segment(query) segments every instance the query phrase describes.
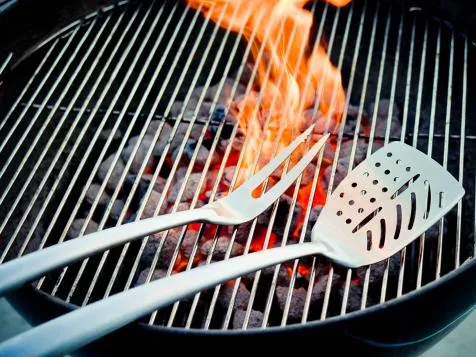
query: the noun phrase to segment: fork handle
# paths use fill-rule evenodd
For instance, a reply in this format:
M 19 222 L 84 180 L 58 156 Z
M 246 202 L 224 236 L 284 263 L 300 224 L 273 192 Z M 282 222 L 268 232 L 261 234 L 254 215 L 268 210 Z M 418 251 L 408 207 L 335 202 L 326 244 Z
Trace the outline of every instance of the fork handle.
M 91 255 L 160 231 L 198 221 L 208 221 L 216 215 L 213 209 L 205 207 L 158 216 L 133 222 L 99 231 L 34 252 L 0 265 L 0 297 L 11 290 L 19 287 L 28 282 L 40 277 L 49 271 L 68 264 Z
M 261 251 L 202 266 L 139 286 L 83 307 L 36 327 L 0 344 L 0 356 L 19 356 L 23 357 L 61 355 L 71 352 L 127 324 L 160 308 L 205 289 L 210 288 L 242 275 L 273 265 L 304 256 L 313 255 L 322 252 L 322 248 L 319 244 L 311 242 L 276 248 Z

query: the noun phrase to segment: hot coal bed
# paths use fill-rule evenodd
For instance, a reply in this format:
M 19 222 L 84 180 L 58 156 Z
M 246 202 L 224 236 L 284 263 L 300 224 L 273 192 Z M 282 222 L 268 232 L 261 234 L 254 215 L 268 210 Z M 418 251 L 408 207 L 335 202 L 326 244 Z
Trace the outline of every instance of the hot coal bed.
M 359 50 L 364 54 L 353 72 L 353 50 L 343 58 L 342 70 L 345 84 L 354 81 L 349 104 L 342 118 L 329 118 L 314 107 L 306 108 L 301 130 L 315 122 L 314 139 L 328 130 L 333 134 L 323 153 L 304 171 L 298 188 L 293 187 L 274 205 L 254 221 L 237 227 L 221 227 L 197 223 L 163 232 L 89 259 L 53 273 L 34 284 L 43 290 L 70 302 L 81 305 L 137 285 L 204 264 L 281 245 L 297 244 L 310 239 L 310 232 L 329 193 L 333 191 L 349 170 L 388 141 L 403 139 L 425 152 L 431 147 L 433 157 L 441 161 L 445 154 L 444 121 L 438 119 L 432 129 L 433 119 L 446 117 L 446 104 L 435 105 L 436 99 L 447 102 L 442 88 L 434 98 L 430 89 L 418 92 L 416 84 L 408 96 L 420 105 L 408 105 L 404 84 L 409 68 L 413 68 L 412 80 L 419 81 L 421 70 L 419 61 L 407 64 L 413 21 L 398 21 L 402 11 L 396 7 L 391 14 L 386 6 L 356 4 L 353 13 L 372 13 Z M 218 71 L 209 87 L 202 86 L 208 74 L 204 72 L 188 97 L 190 80 L 185 80 L 176 99 L 167 105 L 166 95 L 156 111 L 149 116 L 152 102 L 139 114 L 130 109 L 123 115 L 120 107 L 107 115 L 113 119 L 121 116 L 136 122 L 130 131 L 127 119 L 115 127 L 112 119 L 97 130 L 98 126 L 87 129 L 89 139 L 97 135 L 97 141 L 72 190 L 68 192 L 68 180 L 73 177 L 81 156 L 74 155 L 71 166 L 63 174 L 65 181 L 53 197 L 40 221 L 26 220 L 19 233 L 30 237 L 27 243 L 15 244 L 9 248 L 8 258 L 63 239 L 72 239 L 87 233 L 157 215 L 199 207 L 227 193 L 240 182 L 240 156 L 246 143 L 246 134 L 237 124 L 238 105 L 249 89 L 259 95 L 259 87 L 252 81 L 252 63 L 239 67 L 238 62 L 227 71 Z M 443 237 L 445 252 L 458 249 L 454 232 L 461 231 L 461 259 L 469 256 L 474 238 L 471 226 L 475 204 L 467 201 L 459 224 L 456 211 L 452 211 L 406 251 L 406 259 L 399 253 L 387 261 L 358 269 L 348 270 L 331 264 L 321 257 L 289 262 L 248 275 L 180 302 L 143 320 L 160 325 L 235 329 L 271 326 L 314 320 L 352 312 L 389 300 L 435 279 L 436 270 L 442 275 L 454 268 L 454 254 L 442 254 L 441 267 L 438 261 Z M 426 51 L 429 63 L 421 83 L 432 87 L 433 79 L 430 73 L 434 69 L 437 36 L 449 37 L 449 29 L 442 27 L 441 32 L 429 31 Z M 451 129 L 447 163 L 449 169 L 456 173 L 460 160 L 458 129 L 456 123 Z M 423 41 L 426 26 L 434 30 L 439 23 L 426 20 L 424 15 L 412 14 L 417 29 L 413 37 Z M 329 44 L 331 58 L 337 63 L 343 34 L 339 32 Z M 326 6 L 325 32 L 331 35 L 335 9 Z M 10 235 L 14 235 L 22 216 L 18 215 L 5 230 Z M 401 82 L 392 96 L 393 71 L 397 71 Z M 271 186 L 283 174 L 280 169 L 269 180 Z M 388 70 L 381 71 L 380 59 L 385 50 L 387 57 L 382 60 Z M 395 50 L 399 44 L 399 32 L 403 39 L 397 61 Z M 359 22 L 354 18 L 350 28 L 357 33 Z M 320 4 L 313 10 L 321 17 L 324 5 Z M 350 15 L 348 8 L 340 11 L 341 20 Z M 109 110 L 101 108 L 95 116 L 99 119 Z M 416 53 L 423 48 L 422 41 L 416 41 Z M 102 160 L 96 161 L 105 146 L 107 150 Z M 275 147 L 275 142 L 264 142 L 263 147 Z M 474 174 L 474 165 L 469 165 L 467 175 Z M 474 193 L 473 181 L 464 186 Z M 459 108 L 452 107 L 452 115 L 460 115 Z M 375 45 L 365 39 L 376 35 Z M 371 28 L 376 15 L 376 25 L 381 32 Z M 371 53 L 380 53 L 370 63 Z M 140 105 L 137 97 L 130 107 Z M 52 121 L 58 123 L 61 111 Z M 88 143 L 81 143 L 84 153 Z M 62 202 L 65 191 L 70 195 Z M 63 207 L 57 215 L 58 204 Z M 442 69 L 446 57 L 439 64 Z M 414 117 L 419 117 L 418 127 Z

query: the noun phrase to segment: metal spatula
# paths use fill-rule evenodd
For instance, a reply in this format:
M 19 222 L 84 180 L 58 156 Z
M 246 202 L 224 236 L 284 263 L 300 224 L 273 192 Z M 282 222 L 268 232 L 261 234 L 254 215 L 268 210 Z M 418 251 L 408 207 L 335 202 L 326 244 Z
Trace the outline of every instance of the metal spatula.
M 321 254 L 345 266 L 354 267 L 371 264 L 389 257 L 404 247 L 435 223 L 461 199 L 464 193 L 462 186 L 440 165 L 416 149 L 396 141 L 386 146 L 370 156 L 353 170 L 340 184 L 329 198 L 312 231 L 312 242 L 270 249 L 203 266 L 140 286 L 77 310 L 35 328 L 0 345 L 0 355 L 11 355 L 34 356 L 67 353 L 151 312 L 202 290 L 242 275 L 299 257 Z

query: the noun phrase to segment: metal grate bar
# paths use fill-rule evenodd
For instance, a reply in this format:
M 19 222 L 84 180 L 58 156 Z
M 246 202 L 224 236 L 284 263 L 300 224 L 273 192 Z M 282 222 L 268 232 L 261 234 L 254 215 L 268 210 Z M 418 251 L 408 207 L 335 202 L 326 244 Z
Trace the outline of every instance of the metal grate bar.
M 395 57 L 393 66 L 394 70 L 393 71 L 389 110 L 387 118 L 387 124 L 385 138 L 385 143 L 389 143 L 388 142 L 390 135 L 390 131 L 392 123 L 391 118 L 393 117 L 393 113 L 395 104 L 395 99 L 397 79 L 398 69 L 399 71 L 400 53 L 402 38 L 403 25 L 405 18 L 404 12 L 400 18 L 399 30 L 398 31 L 398 36 L 395 53 Z M 387 259 L 385 264 L 385 269 L 383 277 L 382 284 L 380 300 L 381 303 L 385 302 L 386 298 L 388 278 L 389 272 L 390 259 Z
M 446 108 L 445 133 L 443 161 L 443 167 L 447 169 L 448 163 L 449 141 L 449 137 L 451 118 L 453 87 L 453 67 L 454 59 L 453 55 L 454 51 L 454 36 L 452 32 L 451 38 L 449 58 L 447 99 Z M 443 248 L 443 241 L 444 217 L 440 218 L 439 227 L 438 240 L 437 255 L 436 278 L 437 279 L 441 276 L 441 272 Z M 441 42 L 441 24 L 439 24 L 438 32 L 437 53 L 437 60 L 439 61 Z M 437 88 L 435 84 L 433 89 L 435 94 L 435 102 L 436 100 L 436 94 Z M 460 156 L 464 156 L 464 152 L 460 152 Z
M 414 56 L 415 35 L 416 29 L 416 23 L 415 16 L 413 16 L 411 36 L 409 51 L 409 58 L 407 68 L 408 68 L 406 81 L 402 123 L 401 140 L 404 141 L 408 123 L 409 113 L 409 105 L 411 90 L 413 56 Z M 404 247 L 401 252 L 399 274 L 397 290 L 397 297 L 401 296 L 403 291 L 403 284 L 404 280 L 406 259 L 407 247 Z
M 418 87 L 415 118 L 414 129 L 413 128 L 414 133 L 418 133 L 420 128 L 420 123 L 422 111 L 421 108 L 422 104 L 423 86 L 424 79 L 425 75 L 426 61 L 428 42 L 428 22 L 425 18 L 425 26 L 423 42 L 422 56 L 420 66 L 420 70 L 418 83 Z M 419 248 L 417 262 L 417 288 L 421 287 L 423 261 L 424 255 L 425 233 L 420 237 L 419 244 Z M 417 137 L 413 137 L 413 143 L 412 143 L 414 147 L 417 147 Z M 428 154 L 431 155 L 431 146 L 428 146 Z M 433 101 L 431 105 L 434 105 Z M 431 125 L 433 125 L 433 119 Z
M 2 75 L 4 71 L 7 67 L 11 60 L 13 56 L 13 54 L 11 51 L 5 59 L 0 66 L 0 75 Z
M 467 71 L 468 55 L 468 39 L 464 39 L 462 85 L 461 108 L 461 123 L 460 132 L 461 136 L 460 145 L 459 176 L 458 178 L 460 183 L 463 184 L 464 180 L 465 143 L 466 127 L 466 109 L 467 83 L 467 77 L 468 69 Z M 456 237 L 455 262 L 455 268 L 460 267 L 461 245 L 462 215 L 463 207 L 462 201 L 459 201 L 457 207 L 457 212 L 458 220 L 457 218 Z M 452 41 L 454 41 L 454 33 L 452 31 Z M 452 60 L 454 56 L 452 52 Z M 453 43 L 453 51 L 454 49 L 454 42 Z

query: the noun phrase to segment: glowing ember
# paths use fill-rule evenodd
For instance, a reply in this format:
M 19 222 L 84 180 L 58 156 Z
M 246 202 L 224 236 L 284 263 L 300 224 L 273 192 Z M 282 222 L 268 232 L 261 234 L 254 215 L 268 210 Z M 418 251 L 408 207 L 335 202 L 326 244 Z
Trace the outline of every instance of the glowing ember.
M 307 1 L 299 0 L 219 0 L 215 1 L 205 0 L 187 0 L 193 8 L 199 8 L 214 21 L 219 21 L 220 26 L 237 31 L 243 30 L 242 34 L 251 45 L 251 52 L 257 68 L 256 81 L 259 87 L 259 92 L 247 93 L 239 103 L 235 103 L 235 115 L 241 128 L 245 132 L 249 143 L 244 154 L 243 168 L 252 167 L 256 161 L 259 151 L 264 159 L 259 161 L 260 165 L 265 164 L 277 151 L 291 142 L 298 128 L 302 128 L 304 120 L 303 113 L 305 109 L 313 107 L 317 96 L 319 100 L 319 109 L 324 118 L 330 116 L 334 117 L 333 126 L 338 124 L 344 107 L 345 95 L 341 82 L 341 74 L 331 63 L 324 47 L 320 46 L 310 50 L 307 46 L 313 21 L 313 14 L 303 8 Z M 351 0 L 328 0 L 333 6 L 344 6 Z M 238 182 L 246 178 L 246 173 Z
M 257 227 L 256 230 L 255 235 L 252 242 L 250 246 L 250 251 L 253 252 L 259 251 L 263 249 L 265 245 L 267 230 L 265 227 Z M 272 232 L 270 234 L 269 241 L 267 245 L 268 248 L 273 247 L 277 239 L 276 233 Z

